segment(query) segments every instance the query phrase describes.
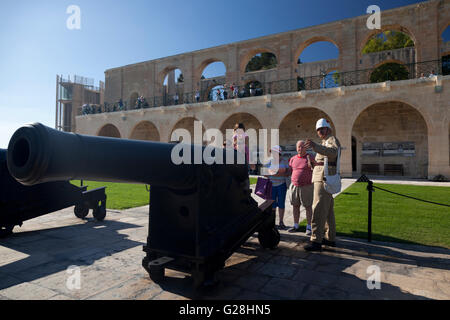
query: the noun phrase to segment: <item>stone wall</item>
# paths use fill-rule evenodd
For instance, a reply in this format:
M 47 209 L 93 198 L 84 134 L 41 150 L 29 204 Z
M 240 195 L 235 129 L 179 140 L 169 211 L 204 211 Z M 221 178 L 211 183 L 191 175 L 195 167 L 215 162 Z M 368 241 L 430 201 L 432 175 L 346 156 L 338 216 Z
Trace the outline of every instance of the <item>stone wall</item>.
M 130 138 L 136 125 L 143 121 L 148 121 L 155 126 L 161 141 L 168 142 L 174 128 L 184 127 L 193 132 L 193 118 L 201 120 L 205 129 L 216 128 L 221 130 L 233 127 L 236 122 L 243 122 L 250 128 L 280 129 L 280 144 L 294 143 L 298 139 L 306 137 L 314 137 L 315 122 L 322 116 L 330 120 L 335 132 L 343 147 L 341 169 L 344 176 L 352 176 L 352 160 L 351 140 L 353 134 L 362 139 L 389 140 L 401 138 L 416 141 L 417 159 L 416 164 L 408 163 L 408 175 L 415 177 L 432 177 L 440 173 L 450 178 L 450 144 L 449 140 L 450 106 L 450 76 L 419 79 L 316 90 L 229 100 L 109 113 L 77 116 L 77 133 L 92 135 L 97 135 L 101 128 L 109 124 L 117 128 L 122 138 Z M 367 123 L 370 130 L 365 131 L 362 122 Z M 358 157 L 358 169 L 362 161 L 360 151 Z
M 251 81 L 265 82 L 292 79 L 302 76 L 302 69 L 296 62 L 304 49 L 315 42 L 324 41 L 332 42 L 339 50 L 339 57 L 333 66 L 341 72 L 367 69 L 385 61 L 397 60 L 404 63 L 412 61 L 430 61 L 439 59 L 442 52 L 440 36 L 450 20 L 450 0 L 433 0 L 389 10 L 382 11 L 382 30 L 369 30 L 366 25 L 369 14 L 357 17 L 263 37 L 153 60 L 111 69 L 105 71 L 106 88 L 105 93 L 105 101 L 109 103 L 117 102 L 121 98 L 125 101 L 129 100 L 131 93 L 137 92 L 147 98 L 162 96 L 164 76 L 179 67 L 185 79 L 183 88 L 184 92 L 194 92 L 199 88 L 201 75 L 206 66 L 217 61 L 223 62 L 226 68 L 225 81 L 242 86 Z M 381 31 L 387 30 L 401 31 L 409 35 L 415 43 L 415 48 L 377 54 L 363 55 L 362 50 L 368 39 Z M 278 66 L 273 70 L 245 73 L 245 66 L 254 55 L 263 52 L 271 52 L 277 56 Z

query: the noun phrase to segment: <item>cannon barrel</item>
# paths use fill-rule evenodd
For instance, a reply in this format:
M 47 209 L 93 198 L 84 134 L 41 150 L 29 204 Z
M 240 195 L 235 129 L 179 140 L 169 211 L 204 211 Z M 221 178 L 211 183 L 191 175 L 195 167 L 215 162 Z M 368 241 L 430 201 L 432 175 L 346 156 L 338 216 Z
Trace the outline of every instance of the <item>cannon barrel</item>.
M 91 136 L 62 132 L 48 127 L 39 123 L 24 125 L 14 133 L 9 143 L 7 160 L 8 170 L 15 179 L 25 185 L 31 185 L 44 182 L 77 179 L 117 182 L 149 184 L 177 189 L 188 189 L 195 186 L 196 180 L 195 165 L 183 164 L 177 165 L 172 162 L 171 153 L 175 144 Z M 244 165 L 226 165 L 231 170 L 233 175 L 242 177 L 248 175 Z M 191 145 L 193 156 L 195 148 L 204 148 L 197 145 Z M 216 149 L 223 153 L 223 149 Z

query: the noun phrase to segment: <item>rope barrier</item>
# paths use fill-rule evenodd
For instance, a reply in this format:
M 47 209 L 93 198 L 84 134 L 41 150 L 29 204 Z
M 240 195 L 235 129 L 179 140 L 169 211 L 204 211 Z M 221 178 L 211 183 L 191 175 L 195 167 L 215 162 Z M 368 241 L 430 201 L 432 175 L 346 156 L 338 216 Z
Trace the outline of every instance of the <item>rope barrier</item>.
M 404 197 L 412 199 L 419 201 L 433 204 L 438 205 L 449 207 L 450 207 L 450 205 L 446 204 L 439 203 L 431 201 L 421 199 L 406 195 L 401 194 L 388 190 L 375 186 L 372 187 L 386 192 L 387 192 L 398 195 Z

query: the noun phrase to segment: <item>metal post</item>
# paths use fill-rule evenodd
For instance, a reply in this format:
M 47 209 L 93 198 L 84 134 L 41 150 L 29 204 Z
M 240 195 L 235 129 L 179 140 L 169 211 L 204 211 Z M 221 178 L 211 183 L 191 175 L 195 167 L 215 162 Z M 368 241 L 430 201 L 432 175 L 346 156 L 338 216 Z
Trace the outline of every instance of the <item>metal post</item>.
M 373 186 L 373 182 L 369 180 L 368 183 L 367 189 L 369 193 L 368 196 L 368 242 L 371 242 L 372 238 L 372 192 L 374 191 Z

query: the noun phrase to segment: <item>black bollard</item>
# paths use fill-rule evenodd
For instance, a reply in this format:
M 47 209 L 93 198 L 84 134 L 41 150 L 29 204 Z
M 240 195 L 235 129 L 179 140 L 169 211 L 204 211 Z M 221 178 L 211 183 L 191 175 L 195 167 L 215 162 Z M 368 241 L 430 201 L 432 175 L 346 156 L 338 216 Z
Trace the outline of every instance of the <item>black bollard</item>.
M 368 183 L 367 189 L 369 193 L 368 196 L 368 242 L 371 242 L 372 236 L 372 192 L 374 192 L 373 183 L 373 182 L 369 180 Z

